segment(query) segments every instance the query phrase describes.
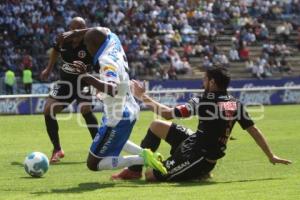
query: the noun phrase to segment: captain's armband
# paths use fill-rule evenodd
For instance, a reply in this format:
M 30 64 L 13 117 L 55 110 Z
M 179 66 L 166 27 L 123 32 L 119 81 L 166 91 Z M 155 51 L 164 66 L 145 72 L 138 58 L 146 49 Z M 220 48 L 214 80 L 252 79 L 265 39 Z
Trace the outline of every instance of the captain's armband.
M 190 117 L 192 113 L 191 110 L 190 106 L 186 104 L 184 105 L 179 105 L 175 107 L 174 111 L 175 117 L 180 117 L 185 118 Z

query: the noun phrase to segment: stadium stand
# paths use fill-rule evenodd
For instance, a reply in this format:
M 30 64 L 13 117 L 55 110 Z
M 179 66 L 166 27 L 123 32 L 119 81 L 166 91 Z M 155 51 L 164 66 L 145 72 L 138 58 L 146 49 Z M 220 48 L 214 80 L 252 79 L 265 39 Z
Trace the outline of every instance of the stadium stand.
M 34 81 L 39 81 L 39 74 L 46 64 L 47 60 L 47 53 L 51 47 L 56 34 L 67 30 L 67 25 L 73 16 L 81 16 L 87 19 L 89 26 L 104 26 L 108 27 L 118 34 L 123 44 L 130 63 L 131 71 L 130 75 L 134 78 L 153 79 L 190 79 L 199 78 L 205 68 L 214 65 L 223 65 L 228 67 L 235 79 L 254 78 L 261 79 L 271 77 L 300 76 L 300 57 L 299 49 L 300 43 L 300 4 L 299 0 L 278 1 L 264 0 L 229 1 L 213 0 L 202 1 L 190 0 L 160 0 L 138 1 L 78 0 L 3 0 L 0 4 L 0 74 L 2 78 L 7 68 L 12 69 L 20 78 L 23 67 L 32 67 Z M 57 72 L 52 74 L 50 81 L 57 80 Z

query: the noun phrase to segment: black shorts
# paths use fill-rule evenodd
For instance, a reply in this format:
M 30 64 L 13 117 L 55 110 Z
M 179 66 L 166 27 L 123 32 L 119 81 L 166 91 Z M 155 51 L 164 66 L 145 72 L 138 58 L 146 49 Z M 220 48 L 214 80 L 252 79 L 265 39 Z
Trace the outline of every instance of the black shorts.
M 153 170 L 155 176 L 157 180 L 162 181 L 185 181 L 199 179 L 211 171 L 214 167 L 216 163 L 209 163 L 206 159 L 202 150 L 199 144 L 199 133 L 194 133 L 190 130 L 182 126 L 173 123 L 171 126 L 168 134 L 166 140 L 171 146 L 171 156 L 166 160 L 163 163 L 169 173 L 166 175 L 161 174 L 158 170 Z
M 85 82 L 81 81 L 81 84 L 77 83 L 77 80 L 59 80 L 54 86 L 52 90 L 50 91 L 49 96 L 54 99 L 60 102 L 67 103 L 71 103 L 75 100 L 79 103 L 83 102 L 92 103 L 91 87 L 86 84 Z

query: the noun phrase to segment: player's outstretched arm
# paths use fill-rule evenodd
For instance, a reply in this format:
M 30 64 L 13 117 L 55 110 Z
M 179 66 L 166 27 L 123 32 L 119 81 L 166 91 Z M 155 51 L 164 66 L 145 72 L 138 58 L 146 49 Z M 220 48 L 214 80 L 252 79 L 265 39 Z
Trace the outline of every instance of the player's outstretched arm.
M 131 89 L 135 97 L 140 100 L 155 113 L 159 115 L 165 119 L 169 120 L 174 118 L 173 113 L 174 113 L 174 109 L 160 103 L 156 101 L 147 95 L 145 93 L 146 89 L 145 88 L 145 83 L 134 80 L 132 80 L 131 83 Z
M 87 73 L 86 72 L 87 67 L 86 66 L 83 62 L 79 61 L 75 61 L 74 60 L 73 65 L 81 76 L 82 80 L 86 82 L 87 84 L 91 85 L 96 88 L 99 92 L 105 93 L 111 96 L 114 96 L 118 93 L 116 84 L 110 83 L 103 81 L 102 81 Z
M 88 31 L 95 28 L 100 29 L 101 29 L 101 31 L 108 33 L 110 30 L 108 28 L 102 27 L 91 27 L 93 28 L 78 29 L 69 31 L 62 33 L 57 36 L 56 41 L 59 44 L 63 44 L 64 42 L 68 42 L 73 40 L 74 38 L 79 37 L 83 37 L 87 31 Z
M 81 29 L 73 30 L 65 32 L 62 33 L 57 35 L 56 42 L 59 44 L 63 44 L 65 42 L 69 42 L 73 40 L 74 38 L 79 37 L 83 37 L 84 35 L 90 28 L 85 28 L 87 29 Z
M 273 153 L 267 142 L 265 138 L 259 129 L 254 125 L 246 129 L 249 134 L 250 134 L 257 144 L 263 151 L 266 155 L 271 163 L 274 164 L 280 163 L 281 164 L 290 164 L 293 163 L 289 160 L 283 159 L 279 157 L 274 154 Z
M 82 78 L 82 80 L 86 82 L 87 84 L 91 85 L 97 89 L 99 91 L 103 93 L 105 93 L 113 97 L 117 94 L 117 86 L 115 84 L 102 81 L 89 74 L 84 74 Z

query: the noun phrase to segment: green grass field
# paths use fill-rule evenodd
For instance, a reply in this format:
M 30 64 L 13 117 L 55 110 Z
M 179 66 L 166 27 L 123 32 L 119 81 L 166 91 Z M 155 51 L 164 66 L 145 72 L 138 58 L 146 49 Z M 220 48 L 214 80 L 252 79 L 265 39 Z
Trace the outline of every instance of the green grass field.
M 265 107 L 265 119 L 257 121 L 257 124 L 265 134 L 274 152 L 278 155 L 292 160 L 293 164 L 289 166 L 278 165 L 272 166 L 250 136 L 243 132 L 237 124 L 232 134 L 238 140 L 229 141 L 227 155 L 219 161 L 213 173 L 215 178 L 205 182 L 169 183 L 147 183 L 143 180 L 137 181 L 110 181 L 110 175 L 117 171 L 90 172 L 85 165 L 86 158 L 91 141 L 87 128 L 77 126 L 75 115 L 69 120 L 59 122 L 62 147 L 67 155 L 60 164 L 51 166 L 44 178 L 31 178 L 24 171 L 22 163 L 26 155 L 33 151 L 40 151 L 46 153 L 49 157 L 52 147 L 45 130 L 43 115 L 23 116 L 0 116 L 0 132 L 1 136 L 0 155 L 0 200 L 31 199 L 57 199 L 61 200 L 70 199 L 87 200 L 96 199 L 119 200 L 147 199 L 152 200 L 161 199 L 165 200 L 214 199 L 230 200 L 235 199 L 243 200 L 282 199 L 300 199 L 300 165 L 299 161 L 300 147 L 300 105 L 291 106 L 271 106 Z M 149 112 L 142 112 L 140 119 L 136 125 L 130 139 L 139 144 L 154 116 Z M 197 123 L 196 119 L 182 120 L 177 122 L 193 129 Z M 169 148 L 164 142 L 159 149 L 167 157 Z M 59 115 L 65 118 L 66 115 Z M 101 115 L 97 113 L 98 118 Z

